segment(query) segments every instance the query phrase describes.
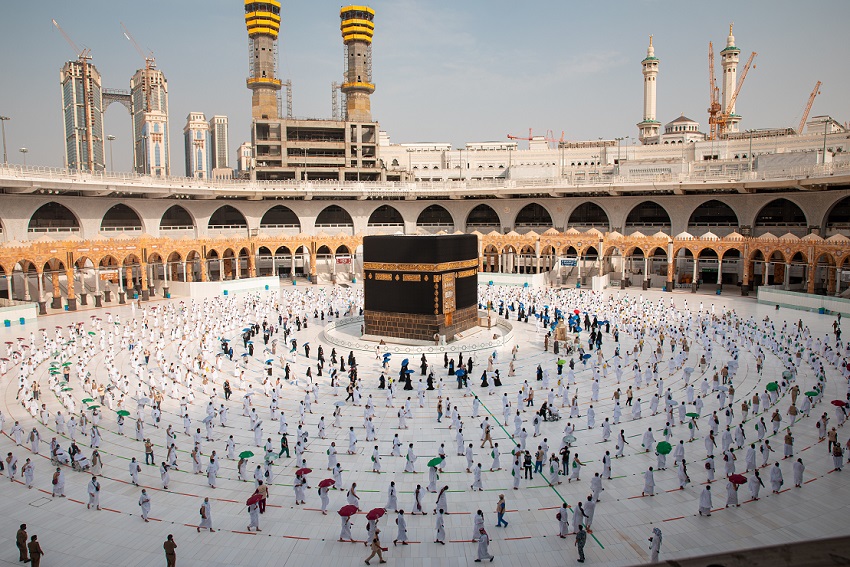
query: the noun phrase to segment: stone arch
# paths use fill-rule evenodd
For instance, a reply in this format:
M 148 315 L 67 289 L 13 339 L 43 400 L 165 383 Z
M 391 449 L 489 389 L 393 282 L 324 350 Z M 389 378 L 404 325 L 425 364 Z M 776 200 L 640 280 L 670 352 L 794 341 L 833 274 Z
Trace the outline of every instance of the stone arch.
M 318 228 L 346 228 L 353 229 L 354 225 L 351 215 L 345 209 L 338 205 L 334 204 L 326 207 L 322 210 L 316 218 L 315 225 Z
M 301 226 L 300 220 L 295 212 L 288 207 L 278 204 L 268 209 L 264 214 L 260 222 L 260 229 L 296 229 L 300 232 Z
M 484 272 L 495 272 L 499 270 L 500 264 L 500 252 L 497 247 L 492 244 L 488 244 L 482 251 L 482 266 Z
M 30 217 L 28 228 L 29 233 L 72 232 L 79 232 L 81 225 L 78 215 L 66 206 L 54 201 L 51 201 L 40 206 Z
M 397 209 L 387 204 L 382 204 L 372 211 L 368 219 L 367 227 L 391 227 L 395 228 L 404 226 L 404 219 Z
M 208 224 L 208 229 L 212 230 L 231 229 L 247 229 L 247 222 L 243 213 L 231 205 L 223 205 L 217 209 L 210 217 Z
M 710 231 L 720 236 L 724 236 L 737 228 L 740 224 L 739 219 L 732 207 L 721 201 L 715 199 L 711 199 L 698 205 L 691 213 L 688 222 L 687 231 L 695 236 L 699 236 Z
M 547 209 L 538 203 L 533 202 L 524 206 L 517 214 L 514 220 L 514 225 L 515 229 L 538 229 L 542 232 L 554 227 L 551 215 Z
M 567 224 L 568 228 L 572 227 L 585 228 L 583 229 L 595 228 L 604 232 L 610 230 L 610 222 L 608 214 L 601 206 L 594 202 L 589 201 L 583 203 L 574 209 L 570 214 Z
M 436 204 L 432 204 L 421 211 L 417 218 L 417 228 L 426 228 L 433 229 L 437 231 L 442 230 L 446 230 L 451 233 L 455 228 L 455 222 L 450 212 L 443 206 Z
M 786 198 L 778 198 L 770 201 L 761 208 L 755 217 L 753 225 L 755 234 L 759 235 L 767 232 L 780 232 L 776 236 L 789 232 L 801 236 L 806 234 L 808 223 L 807 218 L 801 206 Z
M 823 224 L 824 230 L 824 235 L 826 237 L 841 233 L 846 234 L 850 233 L 850 195 L 839 200 L 832 205 L 825 216 Z
M 144 231 L 143 223 L 140 215 L 131 207 L 123 203 L 117 203 L 111 207 L 104 215 L 101 220 L 100 231 L 106 232 Z
M 632 208 L 627 216 L 625 224 L 626 229 L 635 228 L 651 227 L 660 231 L 670 230 L 672 226 L 670 215 L 666 209 L 661 205 L 654 201 L 649 200 L 639 203 Z
M 501 222 L 497 212 L 491 206 L 482 203 L 474 207 L 468 214 L 466 218 L 467 231 L 471 231 L 479 228 L 484 229 L 482 232 L 488 232 L 492 230 L 500 231 L 501 226 Z
M 195 218 L 187 209 L 180 205 L 171 205 L 163 214 L 160 221 L 159 230 L 162 231 L 185 230 L 194 230 L 196 226 Z

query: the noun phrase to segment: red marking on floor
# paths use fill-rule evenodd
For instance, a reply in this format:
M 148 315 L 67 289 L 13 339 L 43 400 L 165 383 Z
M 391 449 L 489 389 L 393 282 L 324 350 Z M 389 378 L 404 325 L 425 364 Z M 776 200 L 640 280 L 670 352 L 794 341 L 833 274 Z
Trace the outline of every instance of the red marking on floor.
M 559 509 L 562 507 L 558 506 L 552 506 L 554 507 L 550 507 L 538 508 L 539 511 L 550 510 L 555 509 Z
M 644 495 L 637 495 L 639 496 L 634 496 L 627 498 L 630 499 L 635 499 L 647 497 Z
M 531 536 L 522 536 L 520 537 L 504 538 L 506 541 L 511 540 L 532 539 L 531 538 Z
M 104 510 L 112 512 L 121 514 L 121 512 L 117 510 L 112 509 L 103 507 L 102 510 Z
M 812 447 L 810 446 L 808 447 L 803 448 L 800 452 L 802 452 L 807 450 Z
M 667 493 L 679 491 L 683 490 L 683 488 L 676 488 L 678 489 L 673 489 L 665 491 L 667 492 Z
M 710 513 L 712 513 L 717 512 L 725 509 L 725 507 L 722 508 L 712 509 L 711 508 Z
M 232 533 L 246 534 L 249 535 L 256 535 L 256 533 L 254 532 L 247 531 L 231 530 Z
M 788 491 L 792 488 L 788 487 L 790 488 L 787 488 L 778 492 L 780 494 Z
M 671 518 L 663 520 L 663 522 L 674 521 L 674 520 L 683 519 L 684 517 L 685 516 L 681 516 L 679 517 Z
M 72 498 L 66 498 L 70 501 L 81 504 L 84 504 L 84 502 L 77 500 L 76 500 Z
M 817 477 L 815 478 L 814 478 L 804 482 L 803 484 L 807 484 L 815 481 L 816 479 L 817 481 Z
M 449 540 L 450 543 L 474 543 L 474 540 Z
M 472 513 L 470 512 L 447 512 L 444 514 L 449 515 L 468 515 Z

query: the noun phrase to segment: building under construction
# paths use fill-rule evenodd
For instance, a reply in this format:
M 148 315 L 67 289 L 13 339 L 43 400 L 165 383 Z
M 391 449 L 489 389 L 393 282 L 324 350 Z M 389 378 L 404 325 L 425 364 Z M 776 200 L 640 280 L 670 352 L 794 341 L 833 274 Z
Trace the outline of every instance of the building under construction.
M 375 11 L 367 6 L 347 6 L 340 10 L 341 30 L 345 51 L 345 65 L 343 81 L 339 88 L 343 96 L 341 116 L 334 116 L 330 119 L 296 119 L 291 116 L 291 103 L 287 104 L 286 117 L 281 110 L 280 93 L 285 84 L 276 76 L 278 35 L 280 28 L 280 2 L 276 0 L 257 1 L 245 0 L 245 17 L 250 43 L 249 77 L 246 84 L 252 91 L 252 142 L 254 150 L 254 168 L 250 175 L 260 180 L 318 180 L 365 181 L 386 180 L 386 172 L 380 160 L 378 139 L 379 125 L 371 117 L 370 97 L 375 88 L 372 78 L 371 52 Z M 336 83 L 333 96 L 336 101 Z

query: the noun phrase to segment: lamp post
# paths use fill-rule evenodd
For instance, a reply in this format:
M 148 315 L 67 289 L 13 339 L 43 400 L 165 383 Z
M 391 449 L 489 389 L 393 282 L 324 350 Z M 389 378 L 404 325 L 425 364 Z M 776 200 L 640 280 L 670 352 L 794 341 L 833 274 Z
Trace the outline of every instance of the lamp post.
M 107 140 L 109 141 L 110 159 L 110 172 L 114 172 L 113 151 L 113 146 L 112 142 L 116 139 L 116 136 L 112 135 L 108 135 Z
M 8 165 L 7 152 L 6 146 L 5 127 L 5 122 L 11 119 L 10 117 L 4 116 L 0 116 L 0 128 L 2 128 L 3 155 L 3 162 L 4 166 Z
M 27 147 L 23 147 L 19 149 L 19 152 L 23 154 L 23 159 L 25 168 L 27 164 L 27 160 L 26 155 L 29 151 Z
M 616 137 L 615 139 L 617 142 L 618 151 L 617 154 L 617 167 L 616 171 L 618 176 L 620 175 L 620 168 L 621 152 L 620 154 L 621 148 L 621 142 L 627 137 Z
M 749 134 L 749 171 L 752 172 L 753 166 L 752 146 L 753 140 L 753 135 L 755 131 L 754 129 L 749 129 L 745 131 Z

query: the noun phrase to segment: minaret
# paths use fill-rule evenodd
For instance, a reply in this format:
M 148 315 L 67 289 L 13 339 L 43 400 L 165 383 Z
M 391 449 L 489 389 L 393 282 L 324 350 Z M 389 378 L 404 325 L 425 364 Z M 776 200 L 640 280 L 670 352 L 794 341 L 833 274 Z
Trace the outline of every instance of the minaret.
M 733 34 L 733 24 L 730 24 L 726 47 L 721 52 L 721 64 L 723 71 L 721 112 L 726 112 L 729 102 L 735 91 L 737 83 L 737 69 L 739 61 L 740 51 L 735 45 L 735 38 Z M 741 120 L 741 116 L 735 114 L 735 106 L 733 104 L 729 111 L 730 114 L 727 120 L 726 132 L 739 132 L 738 124 Z
M 659 60 L 655 55 L 653 44 L 653 36 L 650 35 L 646 58 L 641 62 L 644 79 L 644 97 L 643 120 L 637 124 L 639 131 L 639 138 L 644 144 L 646 138 L 657 136 L 659 134 L 660 124 L 656 117 L 656 96 L 658 68 Z
M 375 11 L 368 6 L 344 6 L 340 11 L 341 23 L 340 27 L 346 51 L 344 77 L 341 90 L 345 96 L 346 119 L 355 122 L 371 122 L 370 95 L 374 92 L 375 86 L 372 82 L 372 40 L 374 32 L 374 23 Z
M 281 22 L 280 11 L 280 0 L 267 0 L 261 1 L 245 0 L 245 22 L 249 37 L 250 49 L 248 88 L 252 90 L 252 118 L 257 119 L 275 119 L 279 118 L 278 105 L 278 94 L 282 85 L 280 80 L 276 77 L 277 41 Z

